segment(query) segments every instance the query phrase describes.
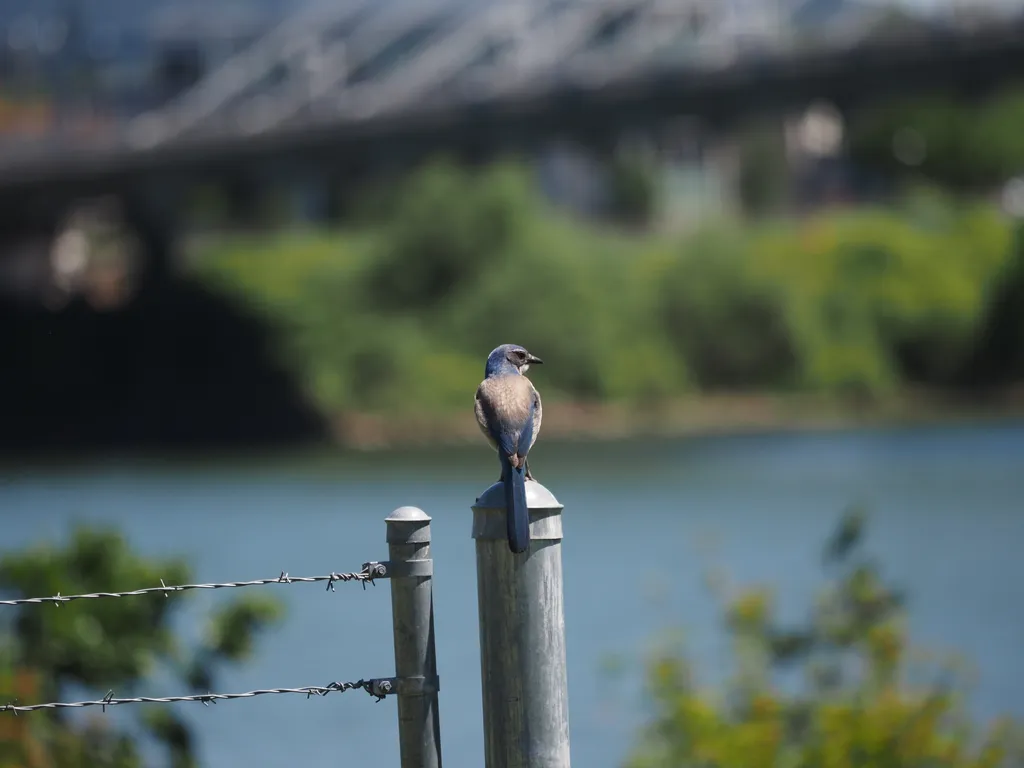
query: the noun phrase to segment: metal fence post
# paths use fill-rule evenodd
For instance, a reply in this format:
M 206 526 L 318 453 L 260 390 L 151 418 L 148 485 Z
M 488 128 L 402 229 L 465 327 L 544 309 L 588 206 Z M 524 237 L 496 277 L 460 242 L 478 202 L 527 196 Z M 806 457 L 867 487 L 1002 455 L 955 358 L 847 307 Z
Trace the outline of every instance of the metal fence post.
M 432 589 L 432 560 L 430 556 L 430 517 L 419 508 L 402 506 L 386 518 L 390 561 L 388 565 L 391 587 L 401 768 L 441 768 L 438 701 L 438 680 L 436 667 Z
M 473 505 L 473 534 L 476 544 L 485 750 L 485 768 L 570 768 L 568 701 L 561 551 L 562 532 L 561 505 L 544 485 L 531 481 L 526 484 L 532 545 L 528 551 L 515 556 L 509 549 L 506 538 L 505 503 L 501 482 L 493 485 Z

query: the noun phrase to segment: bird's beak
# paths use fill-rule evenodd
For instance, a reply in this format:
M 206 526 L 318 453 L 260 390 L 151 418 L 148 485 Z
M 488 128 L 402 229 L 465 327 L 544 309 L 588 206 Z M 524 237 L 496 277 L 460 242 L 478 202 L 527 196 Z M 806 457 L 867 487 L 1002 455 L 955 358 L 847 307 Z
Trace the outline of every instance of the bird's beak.
M 539 358 L 533 355 L 528 353 L 527 356 L 527 363 L 531 365 L 543 364 L 543 361 Z

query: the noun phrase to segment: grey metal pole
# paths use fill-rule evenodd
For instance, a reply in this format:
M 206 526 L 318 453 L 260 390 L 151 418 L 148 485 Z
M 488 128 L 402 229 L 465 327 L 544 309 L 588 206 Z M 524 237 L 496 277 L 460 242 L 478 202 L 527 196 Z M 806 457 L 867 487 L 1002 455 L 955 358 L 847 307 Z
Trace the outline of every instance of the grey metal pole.
M 561 551 L 562 532 L 561 505 L 544 485 L 528 480 L 526 487 L 530 519 L 531 549 L 518 555 L 511 553 L 506 539 L 505 500 L 501 483 L 493 484 L 473 505 L 473 537 L 476 541 L 485 753 L 485 768 L 570 768 L 566 658 Z
M 441 768 L 438 699 L 439 688 L 436 665 L 432 592 L 432 560 L 430 556 L 430 517 L 419 508 L 402 506 L 386 518 L 390 561 L 387 566 L 391 582 L 392 606 L 401 768 Z

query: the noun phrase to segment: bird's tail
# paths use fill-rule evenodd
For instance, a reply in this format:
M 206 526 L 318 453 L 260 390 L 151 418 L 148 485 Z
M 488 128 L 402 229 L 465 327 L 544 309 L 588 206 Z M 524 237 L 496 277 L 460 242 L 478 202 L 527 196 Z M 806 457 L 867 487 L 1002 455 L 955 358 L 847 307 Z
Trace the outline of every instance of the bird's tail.
M 514 553 L 520 553 L 528 550 L 530 541 L 529 518 L 526 496 L 524 468 L 514 468 L 507 459 L 503 459 L 504 488 L 507 512 L 506 517 L 507 537 L 510 550 Z

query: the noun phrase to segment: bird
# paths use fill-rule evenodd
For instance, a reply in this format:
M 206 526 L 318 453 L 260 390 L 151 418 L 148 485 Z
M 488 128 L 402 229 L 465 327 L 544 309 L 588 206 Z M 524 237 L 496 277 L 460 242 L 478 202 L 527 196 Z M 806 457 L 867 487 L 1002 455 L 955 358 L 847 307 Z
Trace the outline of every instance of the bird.
M 542 360 L 517 344 L 503 344 L 494 349 L 487 358 L 484 379 L 477 388 L 475 398 L 475 415 L 481 431 L 497 452 L 502 467 L 499 482 L 503 483 L 506 506 L 506 532 L 510 550 L 517 555 L 529 548 L 529 517 L 526 499 L 525 480 L 534 480 L 527 461 L 528 454 L 537 439 L 542 424 L 542 404 L 540 395 L 530 380 L 524 375 L 531 365 L 543 364 Z

